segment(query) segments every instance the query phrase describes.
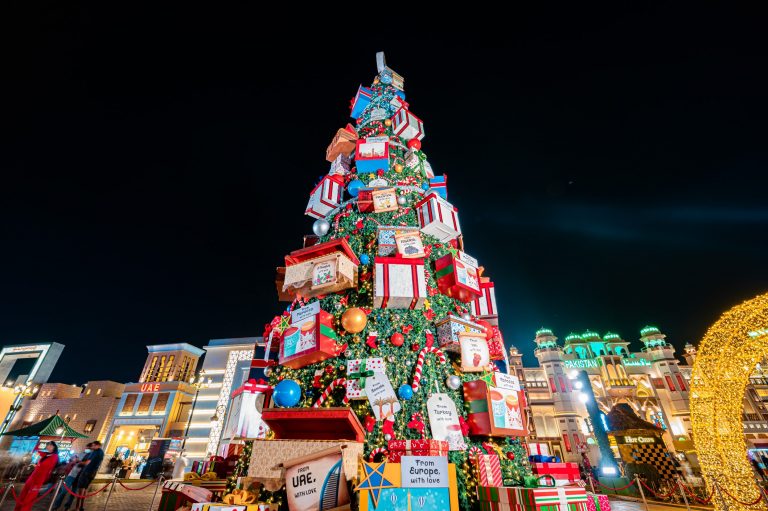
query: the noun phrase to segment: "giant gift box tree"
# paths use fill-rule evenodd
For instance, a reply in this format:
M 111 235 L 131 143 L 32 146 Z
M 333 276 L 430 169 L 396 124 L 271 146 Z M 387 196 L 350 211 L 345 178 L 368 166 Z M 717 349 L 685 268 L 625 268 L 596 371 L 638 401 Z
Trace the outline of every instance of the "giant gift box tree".
M 405 99 L 402 77 L 387 67 L 382 54 L 377 54 L 378 73 L 370 87 L 360 86 L 351 103 L 352 123 L 337 131 L 325 155 L 331 169 L 312 190 L 306 214 L 315 219 L 312 234 L 285 257 L 285 266 L 278 269 L 278 295 L 292 304 L 266 327 L 265 336 L 280 348 L 267 370 L 277 407 L 350 407 L 364 428 L 367 459 L 397 461 L 402 454 L 442 454 L 440 446 L 447 446 L 449 461 L 456 465 L 461 509 L 471 508 L 477 486 L 486 475 L 478 469 L 477 454 L 499 456 L 502 477 L 507 485 L 521 484 L 530 471 L 526 452 L 519 439 L 527 433 L 525 399 L 516 379 L 498 371 L 494 361 L 505 361 L 505 349 L 498 326 L 493 284 L 473 257 L 466 253 L 457 208 L 448 200 L 446 175 L 435 175 L 422 148 L 424 126 Z

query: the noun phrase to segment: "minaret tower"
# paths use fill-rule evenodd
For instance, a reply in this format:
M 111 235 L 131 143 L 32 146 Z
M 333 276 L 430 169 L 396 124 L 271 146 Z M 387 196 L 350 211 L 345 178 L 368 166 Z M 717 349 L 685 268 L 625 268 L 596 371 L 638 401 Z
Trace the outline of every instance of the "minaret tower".
M 693 367 L 697 353 L 696 347 L 689 343 L 685 343 L 683 357 L 685 360 L 687 365 Z

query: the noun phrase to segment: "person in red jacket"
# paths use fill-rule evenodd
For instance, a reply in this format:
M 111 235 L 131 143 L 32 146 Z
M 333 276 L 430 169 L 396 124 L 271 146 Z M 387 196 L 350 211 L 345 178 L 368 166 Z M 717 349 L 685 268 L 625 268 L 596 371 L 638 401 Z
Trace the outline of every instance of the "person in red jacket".
M 35 501 L 38 497 L 40 488 L 48 481 L 52 472 L 58 464 L 58 447 L 55 442 L 50 441 L 46 444 L 44 449 L 39 451 L 40 457 L 35 468 L 26 481 L 22 490 L 18 497 L 14 511 L 30 511 Z

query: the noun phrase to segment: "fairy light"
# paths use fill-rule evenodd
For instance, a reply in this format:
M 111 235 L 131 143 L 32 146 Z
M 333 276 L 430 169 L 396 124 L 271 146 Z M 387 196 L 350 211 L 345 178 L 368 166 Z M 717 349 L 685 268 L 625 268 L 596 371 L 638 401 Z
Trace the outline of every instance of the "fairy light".
M 742 502 L 753 502 L 760 493 L 754 483 L 752 470 L 745 455 L 747 447 L 742 424 L 743 399 L 750 375 L 756 366 L 768 353 L 768 333 L 756 336 L 750 334 L 768 326 L 768 293 L 742 303 L 725 312 L 715 324 L 710 327 L 701 342 L 692 372 L 690 400 L 691 421 L 700 464 L 705 478 L 710 486 L 716 482 L 723 489 L 722 494 L 727 501 L 727 511 L 745 511 L 751 508 L 740 504 L 728 496 L 729 493 Z M 722 502 L 715 498 L 716 510 L 726 509 Z

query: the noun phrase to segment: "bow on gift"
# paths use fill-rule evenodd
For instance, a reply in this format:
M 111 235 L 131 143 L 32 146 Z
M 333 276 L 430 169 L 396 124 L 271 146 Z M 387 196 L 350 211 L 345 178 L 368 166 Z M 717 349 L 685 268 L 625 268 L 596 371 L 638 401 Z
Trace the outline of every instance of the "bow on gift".
M 366 384 L 366 378 L 374 376 L 374 371 L 370 370 L 364 370 L 367 366 L 367 359 L 363 359 L 360 361 L 360 365 L 357 372 L 350 373 L 348 376 L 348 379 L 359 380 L 358 385 L 360 389 L 364 389 Z

